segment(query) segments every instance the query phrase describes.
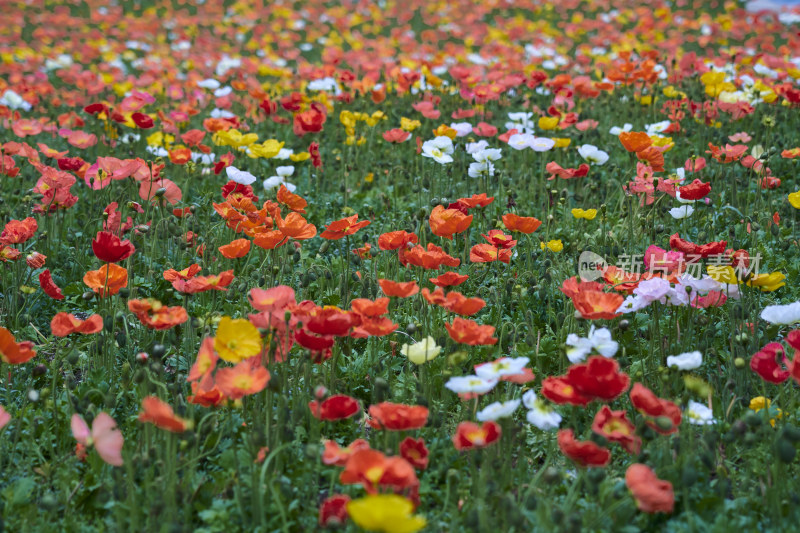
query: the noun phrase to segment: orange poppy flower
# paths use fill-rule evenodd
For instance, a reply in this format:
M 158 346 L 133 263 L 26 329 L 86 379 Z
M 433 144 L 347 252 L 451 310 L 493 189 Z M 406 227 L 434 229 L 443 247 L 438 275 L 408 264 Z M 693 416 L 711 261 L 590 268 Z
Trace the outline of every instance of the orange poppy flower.
M 636 153 L 637 158 L 647 162 L 654 172 L 663 172 L 665 163 L 663 153 L 653 145 Z
M 442 306 L 448 310 L 463 316 L 470 316 L 475 314 L 485 307 L 486 303 L 483 299 L 475 297 L 470 298 L 465 296 L 459 292 L 452 291 L 447 294 L 446 300 Z
M 187 381 L 195 381 L 200 379 L 209 374 L 215 367 L 219 357 L 214 348 L 214 337 L 205 337 L 202 342 L 196 359 L 190 370 Z
M 409 233 L 404 230 L 382 233 L 378 239 L 378 245 L 381 250 L 395 250 L 406 247 L 407 243 L 417 243 L 418 239 L 417 234 Z
M 581 290 L 572 298 L 572 302 L 576 310 L 578 310 L 583 318 L 591 320 L 600 319 L 610 320 L 618 316 L 617 310 L 622 305 L 624 298 L 621 294 L 615 293 L 607 293 L 595 290 Z M 581 287 L 586 284 L 580 284 Z
M 625 149 L 629 152 L 639 152 L 646 149 L 652 145 L 652 141 L 646 132 L 624 132 L 624 131 L 619 134 L 619 139 Z
M 34 218 L 29 217 L 23 220 L 10 220 L 5 226 L 0 236 L 0 244 L 21 244 L 26 242 L 34 235 L 38 228 L 38 223 Z
M 315 226 L 309 223 L 299 213 L 290 212 L 284 220 L 279 214 L 275 219 L 278 229 L 285 235 L 296 240 L 303 240 L 312 238 L 317 235 L 317 230 Z
M 251 243 L 248 239 L 237 239 L 226 245 L 220 246 L 218 249 L 225 258 L 231 259 L 235 259 L 243 257 L 250 251 Z
M 353 329 L 351 336 L 355 338 L 362 338 L 370 336 L 385 336 L 395 331 L 399 326 L 398 324 L 394 323 L 387 317 L 361 317 L 360 324 Z
M 73 315 L 65 312 L 59 312 L 51 319 L 51 332 L 58 337 L 64 337 L 72 333 L 91 334 L 97 333 L 103 329 L 103 320 L 101 316 L 96 313 L 85 320 L 80 320 Z
M 352 454 L 347 461 L 344 469 L 340 475 L 340 482 L 346 484 L 361 484 L 369 494 L 376 494 L 378 487 L 387 487 L 397 490 L 401 490 L 417 486 L 419 481 L 413 468 L 410 463 L 401 457 L 387 457 L 381 452 L 370 449 L 362 449 Z
M 163 278 L 167 281 L 172 282 L 178 279 L 187 280 L 193 278 L 202 268 L 196 263 L 182 270 L 178 271 L 171 269 L 165 270 L 163 274 Z
M 441 205 L 437 205 L 432 211 L 429 218 L 429 222 L 431 230 L 435 235 L 452 240 L 452 235 L 462 233 L 468 229 L 473 219 L 473 215 L 466 215 L 461 211 L 457 209 L 447 209 Z
M 101 297 L 118 294 L 119 290 L 127 286 L 128 280 L 128 273 L 126 269 L 114 263 L 107 263 L 99 269 L 94 271 L 88 271 L 83 278 L 83 282 Z
M 272 230 L 268 231 L 255 233 L 253 243 L 257 246 L 266 250 L 271 250 L 281 246 L 288 242 L 287 236 L 279 230 Z
M 644 512 L 653 513 L 659 512 L 670 513 L 674 511 L 674 493 L 672 483 L 659 479 L 651 468 L 643 464 L 635 463 L 628 467 L 625 476 L 626 484 L 636 501 L 638 508 Z
M 523 217 L 510 212 L 502 216 L 503 223 L 509 231 L 518 231 L 525 234 L 530 234 L 536 231 L 541 226 L 541 221 L 533 217 Z
M 401 262 L 410 264 L 427 269 L 437 269 L 442 265 L 453 267 L 458 267 L 460 264 L 460 259 L 451 256 L 444 252 L 442 248 L 437 246 L 432 243 L 428 243 L 427 250 L 419 245 L 415 246 L 410 250 L 403 253 Z
M 379 279 L 378 282 L 379 286 L 386 296 L 404 298 L 412 296 L 419 292 L 419 287 L 415 281 L 405 282 L 397 282 L 385 279 Z
M 600 446 L 592 441 L 579 441 L 574 438 L 574 433 L 572 429 L 567 429 L 558 431 L 557 438 L 557 443 L 563 454 L 577 464 L 581 466 L 601 467 L 609 463 L 611 456 L 608 449 Z
M 449 271 L 437 277 L 433 278 L 429 278 L 429 281 L 435 285 L 441 287 L 456 286 L 461 284 L 466 281 L 470 277 L 467 275 L 461 275 L 453 271 Z
M 192 395 L 187 397 L 187 402 L 194 404 L 201 405 L 205 407 L 211 407 L 219 405 L 226 400 L 226 397 L 212 379 L 209 373 L 201 381 L 191 382 Z
M 362 228 L 370 224 L 372 222 L 365 220 L 358 222 L 358 214 L 346 217 L 330 223 L 321 234 L 320 237 L 330 240 L 338 240 L 346 236 L 352 235 Z
M 277 198 L 278 202 L 287 206 L 291 211 L 303 214 L 307 211 L 304 210 L 307 205 L 307 201 L 300 196 L 292 193 L 288 189 L 284 184 L 281 184 L 277 194 Z
M 16 342 L 14 335 L 6 328 L 0 326 L 0 360 L 8 364 L 21 364 L 26 362 L 36 356 L 36 352 L 33 348 L 33 343 L 29 341 Z
M 488 325 L 480 325 L 471 320 L 456 317 L 452 324 L 445 323 L 445 326 L 451 338 L 458 343 L 473 345 L 493 345 L 497 343 L 498 339 L 492 336 L 495 331 L 495 327 Z
M 445 293 L 442 288 L 437 287 L 432 293 L 428 288 L 423 288 L 421 293 L 424 299 L 430 304 L 437 305 L 441 305 L 445 303 L 446 299 Z
M 176 291 L 187 294 L 193 294 L 210 290 L 227 291 L 226 287 L 230 285 L 234 279 L 233 270 L 228 270 L 216 275 L 199 276 L 186 280 L 179 279 L 171 282 Z
M 456 431 L 452 438 L 453 444 L 457 450 L 467 450 L 475 448 L 483 448 L 490 445 L 499 439 L 502 432 L 500 427 L 495 421 L 488 421 L 480 425 L 472 422 L 466 421 L 458 424 Z
M 350 445 L 345 448 L 341 448 L 335 441 L 327 440 L 324 443 L 324 450 L 322 456 L 322 462 L 327 465 L 344 466 L 348 460 L 355 452 L 366 449 L 370 449 L 369 443 L 363 439 L 355 439 Z
M 188 313 L 182 306 L 166 307 L 161 302 L 155 299 L 133 299 L 128 301 L 128 309 L 146 326 L 151 329 L 162 330 L 166 330 L 188 321 Z
M 455 207 L 454 204 L 458 204 L 459 208 L 471 209 L 477 207 L 486 207 L 494 201 L 494 197 L 487 197 L 486 193 L 479 194 L 475 194 L 470 197 L 464 198 L 460 198 L 449 207 Z
M 474 263 L 501 261 L 509 265 L 513 251 L 509 249 L 503 249 L 484 243 L 473 245 L 470 251 L 470 261 Z
M 142 401 L 142 411 L 139 415 L 138 420 L 144 423 L 150 422 L 160 428 L 176 433 L 182 433 L 191 427 L 191 422 L 175 415 L 173 409 L 166 403 L 154 396 L 147 396 Z
M 387 313 L 388 311 L 389 298 L 379 298 L 373 301 L 365 298 L 356 298 L 351 303 L 351 311 L 363 317 L 367 317 L 371 318 L 378 317 Z
M 376 429 L 385 429 L 393 431 L 403 431 L 422 428 L 427 422 L 429 412 L 428 408 L 423 406 L 413 406 L 388 402 L 382 403 L 370 406 L 368 411 L 371 418 L 369 421 L 370 426 Z
M 263 390 L 267 385 L 270 379 L 270 375 L 267 369 L 259 365 L 254 365 L 249 361 L 244 361 L 231 368 L 227 367 L 218 370 L 215 375 L 215 381 L 221 392 L 229 398 L 234 400 L 242 398 L 243 396 L 255 394 Z

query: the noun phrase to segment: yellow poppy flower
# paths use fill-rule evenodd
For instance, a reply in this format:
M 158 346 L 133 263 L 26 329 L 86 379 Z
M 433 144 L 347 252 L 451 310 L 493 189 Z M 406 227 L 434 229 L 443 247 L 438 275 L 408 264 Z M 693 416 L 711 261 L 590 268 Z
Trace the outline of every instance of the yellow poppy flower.
M 259 354 L 262 348 L 262 342 L 261 337 L 256 327 L 246 319 L 232 319 L 228 316 L 221 318 L 214 341 L 214 348 L 223 360 L 233 363 L 237 363 Z
M 394 494 L 379 494 L 368 496 L 348 502 L 347 509 L 349 516 L 359 527 L 371 531 L 390 533 L 414 533 L 425 527 L 427 522 L 424 517 L 412 515 L 413 505 L 411 501 L 401 496 Z
M 540 243 L 540 246 L 543 251 L 546 248 L 555 253 L 558 253 L 562 251 L 564 246 L 561 240 L 551 240 L 545 244 L 544 242 Z
M 540 129 L 545 130 L 552 130 L 558 127 L 559 121 L 559 117 L 540 117 L 538 121 L 538 125 Z
M 790 193 L 788 196 L 788 200 L 791 205 L 796 209 L 800 209 L 800 191 L 796 191 L 798 192 Z
M 780 272 L 773 272 L 768 274 L 761 274 L 754 277 L 747 281 L 747 286 L 755 287 L 764 292 L 772 292 L 785 285 L 785 275 Z
M 570 210 L 574 218 L 579 219 L 593 220 L 597 214 L 597 209 L 591 209 L 585 210 L 578 208 Z

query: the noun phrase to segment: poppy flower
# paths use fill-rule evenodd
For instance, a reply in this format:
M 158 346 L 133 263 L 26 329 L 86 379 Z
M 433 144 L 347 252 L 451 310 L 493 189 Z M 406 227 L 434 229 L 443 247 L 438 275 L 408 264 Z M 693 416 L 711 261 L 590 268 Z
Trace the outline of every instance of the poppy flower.
M 48 268 L 39 274 L 39 283 L 45 294 L 51 298 L 58 300 L 64 299 L 64 295 L 60 288 L 55 283 Z
M 259 354 L 262 349 L 262 340 L 260 334 L 254 325 L 245 319 L 234 319 L 224 316 L 219 323 L 214 341 L 214 348 L 223 360 L 233 363 L 237 363 Z
M 128 307 L 131 312 L 135 314 L 142 323 L 149 328 L 157 330 L 166 330 L 181 324 L 188 320 L 188 314 L 185 308 L 181 306 L 170 307 L 163 305 L 160 301 L 153 299 L 132 299 L 128 301 Z
M 228 270 L 215 275 L 201 276 L 197 276 L 187 280 L 177 279 L 171 283 L 176 291 L 187 294 L 194 294 L 210 290 L 227 291 L 227 288 L 234 279 L 233 270 Z
M 223 394 L 232 400 L 236 400 L 248 395 L 256 394 L 264 389 L 267 385 L 270 379 L 270 374 L 268 370 L 262 366 L 258 365 L 254 365 L 247 361 L 244 361 L 232 367 L 228 367 L 219 369 L 214 376 L 215 383 Z
M 335 421 L 349 418 L 359 412 L 360 408 L 357 400 L 347 395 L 334 395 L 321 402 L 314 400 L 308 404 L 313 416 L 318 419 L 328 421 Z
M 458 423 L 455 434 L 452 437 L 452 441 L 456 449 L 460 451 L 486 447 L 492 444 L 500 438 L 502 432 L 500 427 L 495 421 L 487 421 L 480 425 L 468 421 Z
M 670 434 L 676 432 L 681 422 L 682 416 L 681 410 L 674 402 L 659 398 L 651 391 L 642 384 L 637 382 L 633 386 L 629 395 L 631 402 L 635 408 L 641 414 L 648 418 L 646 422 L 651 428 L 662 434 Z M 661 417 L 666 418 L 670 420 L 672 424 L 669 429 L 665 429 L 656 423 L 656 419 Z
M 215 367 L 219 357 L 214 348 L 214 339 L 211 337 L 205 337 L 202 342 L 196 358 L 187 377 L 187 381 L 195 381 L 200 379 L 211 372 Z
M 378 239 L 378 245 L 381 250 L 395 250 L 406 247 L 408 243 L 418 243 L 418 238 L 416 234 L 411 233 L 401 230 L 398 231 L 388 232 L 380 235 Z
M 480 235 L 491 245 L 498 248 L 507 249 L 513 248 L 518 242 L 510 235 L 506 235 L 502 230 L 494 229 L 486 233 Z
M 608 293 L 601 291 L 584 289 L 585 283 L 580 283 L 578 292 L 572 299 L 573 306 L 581 315 L 584 319 L 593 320 L 601 319 L 610 320 L 620 315 L 617 311 L 624 301 L 624 297 L 620 294 L 616 293 Z
M 11 420 L 11 416 L 5 409 L 1 404 L 0 407 L 0 429 L 1 429 L 7 425 L 10 421 Z
M 611 456 L 609 450 L 591 441 L 577 441 L 574 437 L 574 433 L 572 429 L 558 430 L 557 439 L 558 445 L 563 454 L 577 464 L 584 467 L 598 467 L 605 466 L 609 463 Z
M 349 496 L 342 494 L 336 494 L 325 499 L 322 503 L 319 509 L 319 526 L 325 528 L 338 526 L 344 524 L 348 518 L 347 505 L 351 500 Z
M 250 304 L 253 308 L 263 312 L 272 313 L 278 313 L 284 311 L 288 306 L 296 304 L 295 295 L 295 291 L 291 287 L 280 285 L 269 289 L 254 288 L 250 290 L 248 298 Z
M 468 229 L 473 219 L 473 215 L 466 215 L 459 210 L 455 209 L 447 209 L 441 205 L 437 205 L 432 211 L 429 218 L 429 222 L 431 230 L 435 235 L 451 240 L 454 234 L 460 234 Z
M 322 131 L 326 118 L 326 114 L 318 107 L 313 107 L 305 111 L 294 114 L 293 125 L 293 133 L 299 137 L 303 137 L 306 133 L 314 133 Z
M 371 448 L 369 444 L 365 439 L 357 439 L 345 448 L 341 448 L 335 441 L 327 440 L 324 443 L 324 449 L 322 455 L 322 462 L 327 465 L 344 466 L 347 462 L 351 455 L 358 451 Z
M 132 121 L 141 129 L 150 129 L 154 127 L 154 123 L 153 119 L 149 116 L 143 113 L 139 112 L 134 112 L 131 116 Z
M 572 385 L 583 395 L 605 401 L 610 401 L 618 397 L 628 389 L 630 381 L 628 374 L 619 372 L 619 365 L 616 360 L 597 355 L 589 357 L 586 363 L 573 365 L 567 370 L 566 380 Z
M 495 331 L 495 327 L 488 325 L 480 325 L 471 320 L 455 317 L 452 324 L 444 323 L 445 327 L 450 337 L 458 343 L 473 345 L 493 345 L 497 343 L 498 339 L 492 336 Z
M 288 242 L 287 236 L 278 230 L 273 230 L 269 231 L 256 233 L 254 237 L 253 244 L 265 250 L 271 250 L 284 245 Z
M 113 418 L 103 411 L 94 418 L 91 430 L 83 418 L 77 414 L 73 414 L 71 421 L 71 428 L 73 436 L 80 444 L 87 448 L 93 446 L 103 460 L 113 466 L 122 466 L 124 462 L 121 455 L 124 439 Z
M 649 135 L 644 132 L 628 132 L 622 131 L 618 137 L 624 148 L 629 152 L 640 152 L 648 148 L 652 145 L 652 141 Z
M 426 249 L 419 245 L 415 246 L 409 250 L 402 253 L 400 261 L 404 264 L 410 264 L 427 269 L 437 269 L 444 265 L 457 268 L 460 264 L 460 259 L 451 256 L 444 252 L 442 248 L 437 246 L 429 242 Z
M 317 234 L 317 230 L 315 226 L 307 222 L 298 212 L 290 212 L 284 220 L 280 215 L 274 218 L 279 231 L 288 237 L 298 240 L 303 240 L 312 238 Z
M 47 257 L 45 255 L 35 251 L 26 256 L 26 264 L 32 269 L 37 269 L 41 268 L 45 265 Z
M 419 292 L 419 287 L 415 281 L 403 282 L 399 282 L 383 279 L 379 279 L 378 282 L 379 286 L 386 296 L 393 297 L 407 298 L 416 294 Z
M 287 187 L 282 183 L 277 193 L 277 198 L 278 202 L 288 207 L 292 211 L 302 214 L 306 213 L 305 208 L 307 205 L 307 201 L 300 196 L 289 191 Z
M 147 396 L 142 401 L 142 412 L 138 415 L 138 420 L 143 423 L 151 423 L 162 429 L 175 433 L 182 433 L 191 427 L 191 422 L 175 415 L 171 406 L 154 396 Z
M 660 480 L 652 469 L 643 464 L 636 463 L 629 466 L 625 475 L 625 481 L 635 500 L 638 508 L 644 512 L 653 513 L 659 512 L 670 513 L 674 511 L 674 494 L 672 485 L 669 481 Z
M 88 271 L 83 278 L 83 282 L 96 293 L 101 297 L 117 294 L 122 288 L 127 287 L 128 279 L 128 273 L 126 269 L 114 263 L 107 263 L 99 269 L 94 271 Z
M 416 486 L 419 482 L 412 465 L 401 457 L 386 457 L 383 453 L 370 449 L 361 449 L 352 454 L 347 461 L 344 468 L 339 477 L 340 482 L 344 484 L 361 484 L 369 494 L 376 494 L 378 487 L 385 487 L 400 490 Z
M 470 277 L 467 275 L 461 275 L 457 273 L 452 271 L 448 271 L 434 278 L 429 278 L 430 282 L 439 287 L 443 287 L 456 286 L 461 284 L 466 281 Z
M 778 384 L 782 383 L 788 379 L 791 375 L 790 371 L 783 368 L 779 361 L 779 357 L 784 364 L 788 363 L 782 344 L 773 342 L 768 344 L 758 352 L 751 357 L 750 364 L 751 370 L 758 374 L 763 380 L 771 383 Z
M 681 252 L 687 255 L 698 255 L 705 258 L 714 255 L 719 255 L 724 253 L 727 245 L 727 241 L 716 241 L 701 245 L 695 244 L 680 238 L 679 232 L 670 236 L 669 243 L 671 248 L 676 251 Z
M 10 220 L 5 226 L 0 236 L 0 244 L 10 245 L 11 244 L 23 244 L 33 237 L 38 228 L 38 224 L 34 218 L 30 217 L 23 220 Z
M 698 200 L 703 198 L 711 192 L 711 184 L 703 182 L 696 178 L 691 184 L 685 185 L 678 188 L 681 200 Z
M 128 240 L 121 240 L 116 234 L 106 231 L 97 232 L 96 238 L 92 241 L 92 249 L 95 256 L 102 261 L 108 263 L 116 263 L 130 257 L 135 251 L 134 245 Z
M 235 259 L 243 257 L 250 251 L 251 243 L 248 239 L 237 239 L 226 245 L 220 246 L 218 249 L 223 256 L 228 259 Z
M 578 168 L 564 168 L 555 162 L 550 162 L 545 166 L 545 170 L 551 174 L 548 180 L 554 180 L 557 176 L 563 179 L 570 179 L 578 177 L 583 177 L 587 175 L 591 167 L 586 163 L 581 164 Z
M 542 396 L 557 404 L 567 404 L 584 406 L 591 402 L 593 398 L 580 393 L 569 381 L 566 377 L 555 377 L 551 376 L 544 379 L 542 383 Z
M 407 141 L 411 137 L 411 133 L 404 130 L 400 128 L 395 128 L 384 132 L 382 135 L 385 141 L 392 143 L 401 143 Z
M 473 246 L 470 250 L 470 261 L 474 263 L 481 263 L 499 261 L 509 264 L 512 256 L 512 250 L 499 248 L 489 244 L 481 243 Z
M 413 406 L 388 402 L 385 402 L 370 406 L 368 411 L 371 418 L 369 421 L 370 426 L 376 429 L 384 429 L 392 431 L 403 431 L 421 428 L 426 424 L 429 412 L 428 408 L 423 406 Z
M 317 310 L 308 318 L 305 324 L 309 331 L 321 335 L 346 336 L 352 327 L 358 325 L 359 320 L 357 315 L 334 307 L 326 307 Z
M 625 450 L 632 454 L 638 454 L 641 448 L 641 439 L 635 433 L 635 427 L 631 421 L 627 418 L 625 411 L 612 411 L 606 404 L 595 415 L 592 426 L 592 431 L 612 442 L 616 442 L 622 445 Z
M 171 269 L 165 270 L 163 273 L 163 278 L 167 281 L 172 282 L 178 279 L 185 280 L 193 278 L 196 274 L 200 272 L 201 267 L 196 263 L 182 270 L 178 271 Z
M 346 236 L 352 235 L 362 228 L 370 224 L 372 222 L 365 220 L 358 222 L 358 216 L 357 214 L 330 223 L 320 235 L 323 238 L 330 240 L 338 240 Z
M 488 197 L 485 192 L 480 194 L 474 194 L 470 197 L 459 198 L 456 202 L 449 204 L 448 208 L 453 208 L 461 211 L 466 215 L 468 210 L 478 207 L 486 207 L 494 201 L 494 197 Z
M 99 314 L 95 314 L 84 320 L 80 320 L 73 315 L 65 312 L 58 312 L 52 319 L 50 324 L 53 335 L 59 337 L 64 337 L 72 333 L 91 334 L 100 332 L 103 328 L 103 319 Z
M 7 329 L 0 326 L 0 360 L 7 364 L 21 364 L 26 362 L 36 356 L 36 352 L 33 348 L 33 342 L 27 341 L 17 342 L 13 334 Z
M 413 514 L 416 503 L 412 500 L 397 494 L 372 494 L 347 503 L 347 510 L 350 517 L 359 528 L 369 531 L 388 533 L 415 533 L 421 530 L 428 524 L 424 517 Z
M 334 337 L 331 335 L 318 335 L 310 332 L 305 328 L 299 328 L 294 335 L 294 340 L 301 346 L 312 352 L 320 353 L 330 349 L 334 343 Z
M 207 407 L 214 407 L 219 405 L 226 401 L 226 397 L 215 383 L 210 374 L 206 374 L 200 381 L 191 382 L 191 388 L 192 394 L 187 397 L 187 402 Z
M 715 146 L 711 143 L 708 144 L 710 150 L 706 151 L 706 153 L 710 153 L 714 159 L 721 163 L 729 163 L 737 161 L 742 157 L 747 150 L 748 146 L 743 144 L 739 145 L 732 145 L 728 144 L 724 147 Z
M 420 470 L 424 470 L 427 468 L 429 460 L 429 452 L 423 439 L 415 439 L 411 437 L 406 437 L 400 444 L 399 451 L 401 456 L 408 461 L 411 465 Z
M 502 216 L 503 225 L 510 231 L 518 231 L 525 234 L 530 234 L 536 231 L 541 226 L 541 221 L 533 217 L 523 217 L 510 212 Z

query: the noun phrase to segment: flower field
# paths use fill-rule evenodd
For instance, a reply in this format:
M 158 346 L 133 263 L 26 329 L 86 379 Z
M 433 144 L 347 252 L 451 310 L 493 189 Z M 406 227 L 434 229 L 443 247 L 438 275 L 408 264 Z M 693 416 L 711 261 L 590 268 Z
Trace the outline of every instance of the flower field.
M 800 519 L 800 221 L 800 130 L 800 12 L 748 11 L 738 2 L 596 0 L 266 2 L 0 1 L 0 201 L 0 531 L 388 532 L 491 531 L 790 531 Z

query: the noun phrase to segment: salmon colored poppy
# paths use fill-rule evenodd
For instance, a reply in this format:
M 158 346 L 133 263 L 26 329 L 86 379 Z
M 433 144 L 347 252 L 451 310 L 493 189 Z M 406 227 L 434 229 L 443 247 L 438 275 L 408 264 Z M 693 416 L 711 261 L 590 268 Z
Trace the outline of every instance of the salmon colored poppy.
M 55 283 L 49 270 L 50 269 L 46 269 L 39 274 L 39 283 L 44 292 L 51 298 L 58 300 L 64 299 L 64 295 L 60 288 Z
M 17 342 L 13 334 L 6 328 L 0 326 L 0 358 L 4 363 L 13 365 L 25 363 L 36 356 L 36 352 L 33 348 L 33 343 L 29 341 L 25 341 Z
M 452 271 L 450 271 L 442 274 L 437 277 L 433 278 L 428 278 L 430 282 L 439 287 L 443 287 L 456 286 L 461 284 L 466 281 L 470 277 L 467 275 L 462 275 Z
M 128 258 L 135 252 L 135 248 L 129 240 L 123 240 L 113 233 L 106 231 L 97 232 L 96 238 L 92 241 L 92 249 L 95 256 L 102 261 L 108 263 L 116 263 Z
M 497 343 L 498 339 L 492 336 L 495 331 L 495 327 L 488 325 L 480 325 L 471 320 L 456 317 L 451 324 L 445 323 L 444 325 L 450 336 L 455 342 L 470 345 L 493 345 Z
M 323 238 L 330 240 L 338 240 L 347 236 L 352 235 L 362 228 L 370 224 L 370 220 L 365 220 L 358 222 L 358 216 L 357 214 L 330 223 L 320 235 Z
M 487 241 L 488 244 L 497 248 L 508 249 L 513 248 L 518 242 L 510 235 L 506 235 L 502 230 L 494 229 L 485 234 L 480 235 Z
M 178 279 L 185 280 L 191 279 L 198 274 L 202 268 L 196 263 L 182 270 L 178 271 L 171 269 L 165 270 L 163 274 L 163 278 L 167 281 L 172 282 Z
M 494 201 L 494 197 L 488 197 L 485 192 L 480 194 L 475 194 L 470 197 L 459 198 L 456 202 L 449 204 L 448 208 L 452 208 L 457 209 L 467 214 L 466 211 L 478 207 L 486 207 Z
M 146 326 L 151 329 L 160 330 L 165 330 L 170 329 L 187 321 L 188 315 L 186 309 L 181 306 L 175 306 L 171 307 L 165 306 L 159 301 L 155 299 L 132 299 L 128 301 L 128 309 Z
M 122 466 L 124 462 L 121 454 L 124 440 L 113 418 L 105 412 L 101 412 L 94 418 L 91 430 L 83 418 L 77 414 L 73 414 L 71 421 L 71 428 L 74 438 L 85 448 L 94 447 L 104 462 L 113 466 Z
M 558 404 L 567 404 L 583 406 L 591 402 L 592 398 L 582 394 L 564 377 L 546 377 L 542 383 L 542 395 L 551 401 Z
M 427 269 L 437 269 L 444 265 L 457 268 L 460 264 L 460 259 L 451 256 L 443 251 L 443 249 L 429 242 L 426 249 L 419 245 L 415 246 L 402 254 L 401 261 L 404 265 L 407 263 Z
M 142 411 L 139 415 L 138 420 L 143 423 L 151 423 L 162 429 L 175 433 L 183 433 L 192 426 L 191 422 L 175 415 L 171 406 L 154 396 L 147 396 L 142 401 Z
M 517 231 L 526 234 L 530 234 L 536 231 L 541 226 L 541 221 L 533 217 L 523 217 L 510 212 L 502 216 L 503 225 L 510 231 Z
M 127 287 L 128 279 L 128 273 L 126 269 L 114 263 L 107 263 L 97 270 L 93 271 L 88 271 L 83 278 L 83 282 L 96 293 L 101 297 L 117 294 L 122 288 Z
M 47 257 L 45 255 L 35 251 L 26 256 L 26 263 L 29 267 L 33 269 L 37 269 L 41 268 L 45 265 Z
M 473 219 L 473 215 L 467 215 L 456 209 L 447 209 L 441 205 L 437 205 L 432 211 L 429 218 L 430 227 L 433 234 L 448 239 L 452 240 L 454 234 L 460 234 L 468 229 Z
M 294 289 L 284 285 L 280 285 L 269 289 L 254 288 L 250 290 L 248 298 L 250 304 L 253 308 L 263 312 L 272 313 L 279 313 L 296 304 Z
M 558 446 L 564 455 L 580 466 L 587 467 L 599 467 L 606 466 L 610 461 L 611 456 L 609 450 L 591 441 L 577 441 L 574 437 L 574 433 L 572 429 L 567 429 L 558 431 L 557 438 Z
M 366 317 L 371 318 L 380 317 L 388 312 L 389 298 L 377 298 L 375 301 L 363 298 L 356 298 L 351 303 L 351 311 L 362 317 L 362 319 Z
M 313 416 L 318 419 L 326 421 L 331 421 L 342 420 L 353 416 L 361 410 L 357 400 L 347 395 L 334 395 L 321 402 L 314 400 L 309 402 L 309 408 Z
M 361 484 L 368 493 L 373 494 L 377 493 L 379 487 L 385 487 L 397 490 L 401 490 L 416 486 L 419 482 L 411 464 L 401 457 L 386 457 L 383 453 L 370 449 L 363 449 L 351 454 L 339 478 L 340 482 L 344 484 Z
M 226 401 L 226 397 L 215 383 L 210 374 L 206 374 L 200 381 L 191 382 L 191 387 L 192 395 L 187 397 L 187 402 L 207 407 L 213 407 L 221 404 Z
M 228 244 L 219 247 L 218 249 L 223 256 L 228 259 L 235 259 L 243 257 L 250 251 L 251 243 L 248 239 L 236 239 Z
M 203 292 L 210 290 L 227 291 L 227 288 L 234 279 L 233 270 L 228 270 L 215 275 L 201 276 L 197 276 L 187 280 L 179 279 L 171 282 L 176 291 L 187 294 L 193 294 Z
M 267 385 L 270 379 L 270 375 L 267 369 L 259 365 L 255 365 L 248 361 L 244 361 L 232 367 L 228 367 L 217 370 L 214 379 L 216 384 L 224 395 L 233 400 L 239 399 L 245 396 L 255 394 L 263 390 Z
M 350 445 L 345 448 L 341 448 L 335 441 L 327 440 L 324 443 L 324 448 L 322 456 L 322 462 L 327 465 L 344 466 L 352 455 L 358 451 L 371 448 L 369 444 L 365 439 L 355 439 Z
M 214 338 L 210 337 L 205 337 L 202 342 L 196 359 L 190 370 L 187 381 L 196 381 L 209 374 L 215 367 L 219 358 L 214 348 Z
M 629 152 L 640 152 L 646 149 L 652 145 L 652 139 L 644 132 L 624 132 L 624 131 L 619 134 L 619 139 L 625 149 Z
M 92 334 L 100 332 L 103 328 L 103 320 L 101 316 L 96 313 L 85 320 L 80 320 L 73 315 L 65 312 L 59 312 L 51 319 L 51 331 L 54 336 L 63 337 L 73 333 Z
M 458 424 L 455 434 L 451 437 L 455 447 L 458 451 L 487 447 L 499 439 L 502 432 L 500 427 L 495 421 L 488 421 L 480 425 L 472 422 L 466 421 Z
M 369 421 L 370 426 L 376 429 L 384 429 L 392 431 L 403 431 L 422 428 L 427 422 L 429 411 L 427 407 L 421 406 L 413 406 L 388 402 L 382 403 L 370 406 L 368 411 L 371 418 Z
M 646 422 L 651 428 L 662 434 L 669 434 L 677 432 L 682 419 L 681 409 L 673 402 L 660 398 L 642 384 L 637 382 L 633 386 L 629 395 L 632 405 L 641 414 L 647 417 Z M 657 418 L 666 418 L 670 420 L 672 424 L 670 428 L 666 429 L 656 423 Z
M 672 513 L 674 509 L 674 491 L 671 483 L 658 478 L 653 470 L 644 464 L 636 463 L 629 466 L 625 475 L 625 481 L 635 500 L 638 508 L 644 512 L 653 513 L 661 512 L 666 513 Z

